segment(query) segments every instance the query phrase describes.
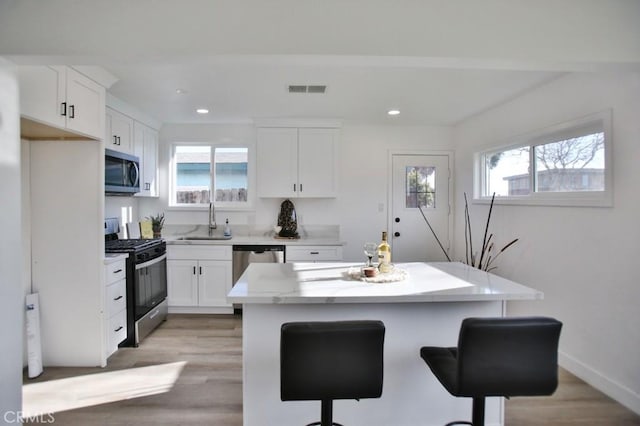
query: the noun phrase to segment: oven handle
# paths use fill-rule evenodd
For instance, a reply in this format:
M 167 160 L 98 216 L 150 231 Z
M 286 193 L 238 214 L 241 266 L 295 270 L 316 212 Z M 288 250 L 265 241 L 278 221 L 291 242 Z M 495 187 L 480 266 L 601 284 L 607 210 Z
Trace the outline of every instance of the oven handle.
M 166 259 L 167 255 L 166 253 L 158 257 L 143 263 L 135 265 L 135 269 L 138 270 L 149 267 Z

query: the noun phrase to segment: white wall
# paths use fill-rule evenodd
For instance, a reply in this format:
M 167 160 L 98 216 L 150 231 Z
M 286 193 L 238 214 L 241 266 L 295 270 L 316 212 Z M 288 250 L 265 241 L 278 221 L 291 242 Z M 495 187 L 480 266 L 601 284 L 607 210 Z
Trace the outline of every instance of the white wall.
M 130 222 L 134 222 L 135 226 L 140 219 L 138 211 L 139 200 L 137 197 L 129 196 L 105 196 L 105 211 L 104 218 L 118 218 L 121 225 L 121 231 L 119 237 L 121 238 L 125 238 L 125 225 Z
M 344 258 L 348 260 L 361 261 L 363 257 L 361 244 L 365 241 L 379 239 L 381 231 L 387 228 L 387 164 L 390 149 L 451 150 L 451 132 L 449 128 L 424 126 L 418 127 L 383 126 L 344 124 L 342 128 L 338 157 L 338 197 L 334 199 L 293 199 L 298 217 L 299 225 L 340 225 L 341 240 L 348 242 L 344 249 Z M 159 199 L 139 199 L 139 213 L 141 217 L 166 210 L 166 224 L 207 224 L 207 211 L 167 210 L 167 194 L 168 178 L 167 173 L 171 141 L 220 141 L 249 143 L 255 145 L 255 131 L 252 125 L 165 125 L 160 131 L 160 150 L 159 154 L 161 195 Z M 222 223 L 227 216 L 232 224 L 245 224 L 259 226 L 276 225 L 282 199 L 256 199 L 254 210 L 241 212 L 226 212 L 221 210 L 217 211 L 217 222 Z M 381 213 L 377 207 L 380 203 L 385 207 Z
M 509 307 L 509 314 L 542 314 L 556 317 L 564 323 L 560 346 L 562 365 L 639 413 L 640 409 L 640 290 L 636 265 L 640 239 L 639 211 L 640 155 L 640 74 L 597 74 L 585 73 L 566 75 L 505 104 L 460 124 L 455 130 L 457 198 L 456 229 L 461 230 L 463 225 L 462 192 L 472 193 L 472 153 L 483 147 L 507 142 L 510 137 L 607 109 L 612 109 L 613 125 L 614 204 L 612 208 L 505 206 L 494 206 L 493 230 L 502 241 L 517 237 L 521 239 L 499 262 L 498 273 L 543 291 L 545 295 L 544 301 L 512 303 Z M 471 214 L 476 220 L 476 238 L 480 240 L 481 222 L 486 216 L 488 205 L 471 205 Z M 464 252 L 463 233 L 457 232 L 456 247 L 459 258 Z
M 15 76 L 4 60 L 0 57 L 0 199 L 2 203 L 0 210 L 0 227 L 2 234 L 0 241 L 0 324 L 2 324 L 2 339 L 0 339 L 0 424 L 15 423 L 16 413 L 21 410 L 22 403 L 21 390 L 22 381 L 23 349 L 22 337 L 24 310 L 24 298 L 21 279 L 22 263 L 20 180 L 20 146 L 19 133 L 18 86 Z
M 382 231 L 387 229 L 388 219 L 387 195 L 388 191 L 388 163 L 390 150 L 452 150 L 451 129 L 447 127 L 431 127 L 427 126 L 415 127 L 344 125 L 342 133 L 340 191 L 336 204 L 336 212 L 341 229 L 341 238 L 348 243 L 344 250 L 345 260 L 364 261 L 362 245 L 365 241 L 379 241 Z M 385 207 L 381 213 L 378 208 L 379 203 Z

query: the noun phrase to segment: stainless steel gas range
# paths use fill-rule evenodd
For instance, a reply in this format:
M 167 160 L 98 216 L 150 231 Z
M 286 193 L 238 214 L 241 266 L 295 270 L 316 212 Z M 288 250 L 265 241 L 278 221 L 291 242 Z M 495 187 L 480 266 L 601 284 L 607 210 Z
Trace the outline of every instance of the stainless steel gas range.
M 136 347 L 152 331 L 166 319 L 168 311 L 167 298 L 166 243 L 163 239 L 118 239 L 119 225 L 117 218 L 106 218 L 105 223 L 105 253 L 125 253 L 130 254 L 126 261 L 127 329 L 127 338 L 118 346 L 123 347 Z

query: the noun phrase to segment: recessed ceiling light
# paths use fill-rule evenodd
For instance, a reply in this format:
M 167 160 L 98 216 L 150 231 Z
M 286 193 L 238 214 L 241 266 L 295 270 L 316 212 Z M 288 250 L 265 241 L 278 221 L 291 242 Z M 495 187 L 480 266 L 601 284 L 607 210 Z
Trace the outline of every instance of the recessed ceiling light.
M 400 111 L 396 109 L 392 109 L 388 111 L 387 114 L 391 116 L 395 116 L 400 114 Z
M 199 108 L 195 111 L 199 114 L 208 114 L 209 112 L 209 110 L 205 108 Z
M 188 93 L 188 91 L 184 89 L 180 88 L 178 88 L 175 90 L 176 94 L 184 94 Z

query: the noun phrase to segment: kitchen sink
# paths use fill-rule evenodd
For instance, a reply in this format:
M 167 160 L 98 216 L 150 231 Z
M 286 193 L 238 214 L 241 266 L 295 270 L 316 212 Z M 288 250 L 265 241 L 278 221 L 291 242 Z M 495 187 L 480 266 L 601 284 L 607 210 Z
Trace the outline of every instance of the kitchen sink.
M 190 236 L 180 237 L 176 239 L 178 240 L 189 241 L 196 241 L 217 240 L 229 240 L 233 237 L 231 236 L 218 235 L 215 235 L 211 236 Z

